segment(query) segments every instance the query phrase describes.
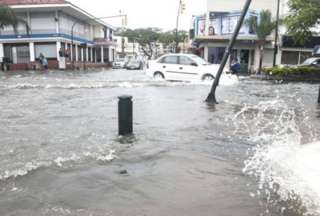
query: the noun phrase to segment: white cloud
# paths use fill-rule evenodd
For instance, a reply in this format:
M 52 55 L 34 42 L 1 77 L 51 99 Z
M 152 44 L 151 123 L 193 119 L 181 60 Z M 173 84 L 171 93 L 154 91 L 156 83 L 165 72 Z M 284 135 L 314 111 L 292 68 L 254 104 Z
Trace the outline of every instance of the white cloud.
M 121 10 L 123 14 L 128 14 L 128 27 L 131 28 L 159 27 L 165 30 L 174 29 L 176 24 L 176 20 L 179 0 L 112 0 L 114 1 L 108 0 L 103 1 L 99 0 L 71 0 L 71 2 L 98 17 L 102 17 L 114 15 L 118 15 L 120 10 Z M 190 26 L 190 21 L 193 14 L 200 14 L 205 12 L 206 6 L 206 0 L 184 0 L 186 3 L 186 9 L 185 13 L 181 16 L 180 23 L 180 28 L 188 30 Z M 121 21 L 118 19 L 106 19 L 105 21 L 110 23 L 114 25 L 121 25 Z

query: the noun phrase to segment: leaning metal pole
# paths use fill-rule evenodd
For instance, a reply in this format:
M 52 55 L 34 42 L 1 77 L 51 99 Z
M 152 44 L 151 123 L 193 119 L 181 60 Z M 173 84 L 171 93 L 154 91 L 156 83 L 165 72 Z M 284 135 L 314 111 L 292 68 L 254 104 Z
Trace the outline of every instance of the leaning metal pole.
M 280 0 L 277 0 L 277 11 L 276 24 L 275 37 L 274 54 L 273 63 L 273 67 L 275 67 L 277 63 L 277 56 L 279 48 L 278 44 L 279 34 L 279 21 L 280 5 Z
M 225 66 L 235 43 L 238 35 L 243 23 L 248 10 L 250 6 L 252 0 L 247 0 L 244 7 L 242 11 L 242 13 L 238 22 L 236 28 L 227 48 L 225 52 L 221 63 L 215 79 L 212 86 L 211 90 L 206 100 L 206 102 L 211 103 L 217 103 L 217 101 L 215 95 L 216 90 L 218 85 L 219 85 L 219 81 Z

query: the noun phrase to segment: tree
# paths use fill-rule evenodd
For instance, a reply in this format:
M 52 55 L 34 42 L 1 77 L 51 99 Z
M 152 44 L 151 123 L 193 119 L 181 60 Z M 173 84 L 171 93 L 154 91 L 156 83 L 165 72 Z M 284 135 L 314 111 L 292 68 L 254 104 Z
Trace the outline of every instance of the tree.
M 25 25 L 27 34 L 29 34 L 29 31 L 30 29 L 26 21 L 19 17 L 15 14 L 14 10 L 7 6 L 3 5 L 1 5 L 0 8 L 0 29 L 4 29 L 6 27 L 12 26 L 14 30 L 14 31 L 17 35 L 17 30 L 18 26 L 20 23 Z
M 127 37 L 128 37 L 129 41 L 132 42 L 136 42 L 140 45 L 141 49 L 146 56 L 150 59 L 153 55 L 154 53 L 154 47 L 158 41 L 161 32 L 160 29 L 156 28 L 139 28 L 141 29 L 136 29 L 134 30 L 128 29 L 124 32 L 119 34 L 122 36 Z
M 259 50 L 260 50 L 260 56 L 258 73 L 261 73 L 263 60 L 264 54 L 264 48 L 266 43 L 266 39 L 272 32 L 276 27 L 276 21 L 272 20 L 272 15 L 270 11 L 268 10 L 262 10 L 259 15 L 259 18 L 253 16 L 249 18 L 246 22 L 247 25 L 251 27 L 253 31 L 257 34 Z
M 288 29 L 288 34 L 293 36 L 296 42 L 302 44 L 312 36 L 313 34 L 312 28 L 320 24 L 320 0 L 289 0 L 288 5 L 290 14 L 286 17 L 285 22 Z
M 169 31 L 161 33 L 159 38 L 159 42 L 160 42 L 166 47 L 171 46 L 175 46 L 177 41 L 176 40 L 176 30 L 171 30 L 173 31 Z M 182 30 L 181 29 L 178 33 L 178 43 L 183 42 L 188 38 L 188 33 L 186 31 Z

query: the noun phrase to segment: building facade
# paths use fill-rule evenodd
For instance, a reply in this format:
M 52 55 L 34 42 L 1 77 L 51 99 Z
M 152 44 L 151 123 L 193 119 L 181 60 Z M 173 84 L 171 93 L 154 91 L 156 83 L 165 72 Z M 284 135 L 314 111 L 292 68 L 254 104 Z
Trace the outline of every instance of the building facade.
M 241 14 L 241 10 L 245 3 L 245 0 L 207 0 L 207 11 L 202 15 L 193 17 L 192 24 L 193 43 L 197 48 L 197 52 L 209 62 L 218 64 L 222 59 L 225 50 L 234 31 Z M 257 35 L 245 23 L 241 29 L 230 58 L 229 62 L 236 58 L 240 63 L 242 67 L 242 72 L 249 72 L 254 73 L 259 68 L 259 59 L 260 55 Z M 312 55 L 312 45 L 307 47 L 294 45 L 293 43 L 290 43 L 290 48 L 286 42 L 289 38 L 285 35 L 286 31 L 285 27 L 280 27 L 278 46 L 280 50 L 276 56 L 276 61 L 277 65 L 285 65 L 300 64 L 307 58 Z M 261 10 L 269 9 L 275 20 L 277 9 L 277 4 L 278 0 L 254 0 L 246 17 L 246 20 L 253 16 L 258 18 Z M 275 41 L 275 33 L 267 37 L 267 42 L 265 46 L 263 66 L 272 66 L 273 64 Z M 284 17 L 288 12 L 287 0 L 280 0 L 280 17 Z
M 0 4 L 5 4 L 11 7 L 19 17 L 25 20 L 28 24 L 30 29 L 29 33 L 24 25 L 19 25 L 16 33 L 11 26 L 0 30 L 0 59 L 5 59 L 10 62 L 12 69 L 22 69 L 35 68 L 41 53 L 48 59 L 50 68 L 57 68 L 61 59 L 61 50 L 66 54 L 67 66 L 76 65 L 82 65 L 85 61 L 87 65 L 96 66 L 105 66 L 114 60 L 116 44 L 113 39 L 113 34 L 114 28 L 74 5 L 64 0 L 0 0 Z

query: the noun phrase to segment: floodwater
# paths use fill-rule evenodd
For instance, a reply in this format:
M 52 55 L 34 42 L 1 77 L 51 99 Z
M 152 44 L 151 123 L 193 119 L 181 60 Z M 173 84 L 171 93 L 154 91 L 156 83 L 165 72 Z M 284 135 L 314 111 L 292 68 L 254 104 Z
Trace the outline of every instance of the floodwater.
M 156 81 L 146 77 L 142 71 L 111 70 L 91 72 L 66 72 L 54 71 L 46 72 L 0 73 L 0 216 L 68 215 L 117 216 L 231 216 L 261 216 L 282 215 L 287 216 L 320 215 L 320 109 L 316 103 L 318 86 L 309 84 L 278 84 L 242 78 L 236 83 L 223 83 L 218 89 L 217 95 L 220 105 L 210 106 L 203 102 L 210 88 L 210 83 L 187 83 Z M 117 136 L 117 97 L 124 94 L 133 95 L 135 137 L 123 138 Z

